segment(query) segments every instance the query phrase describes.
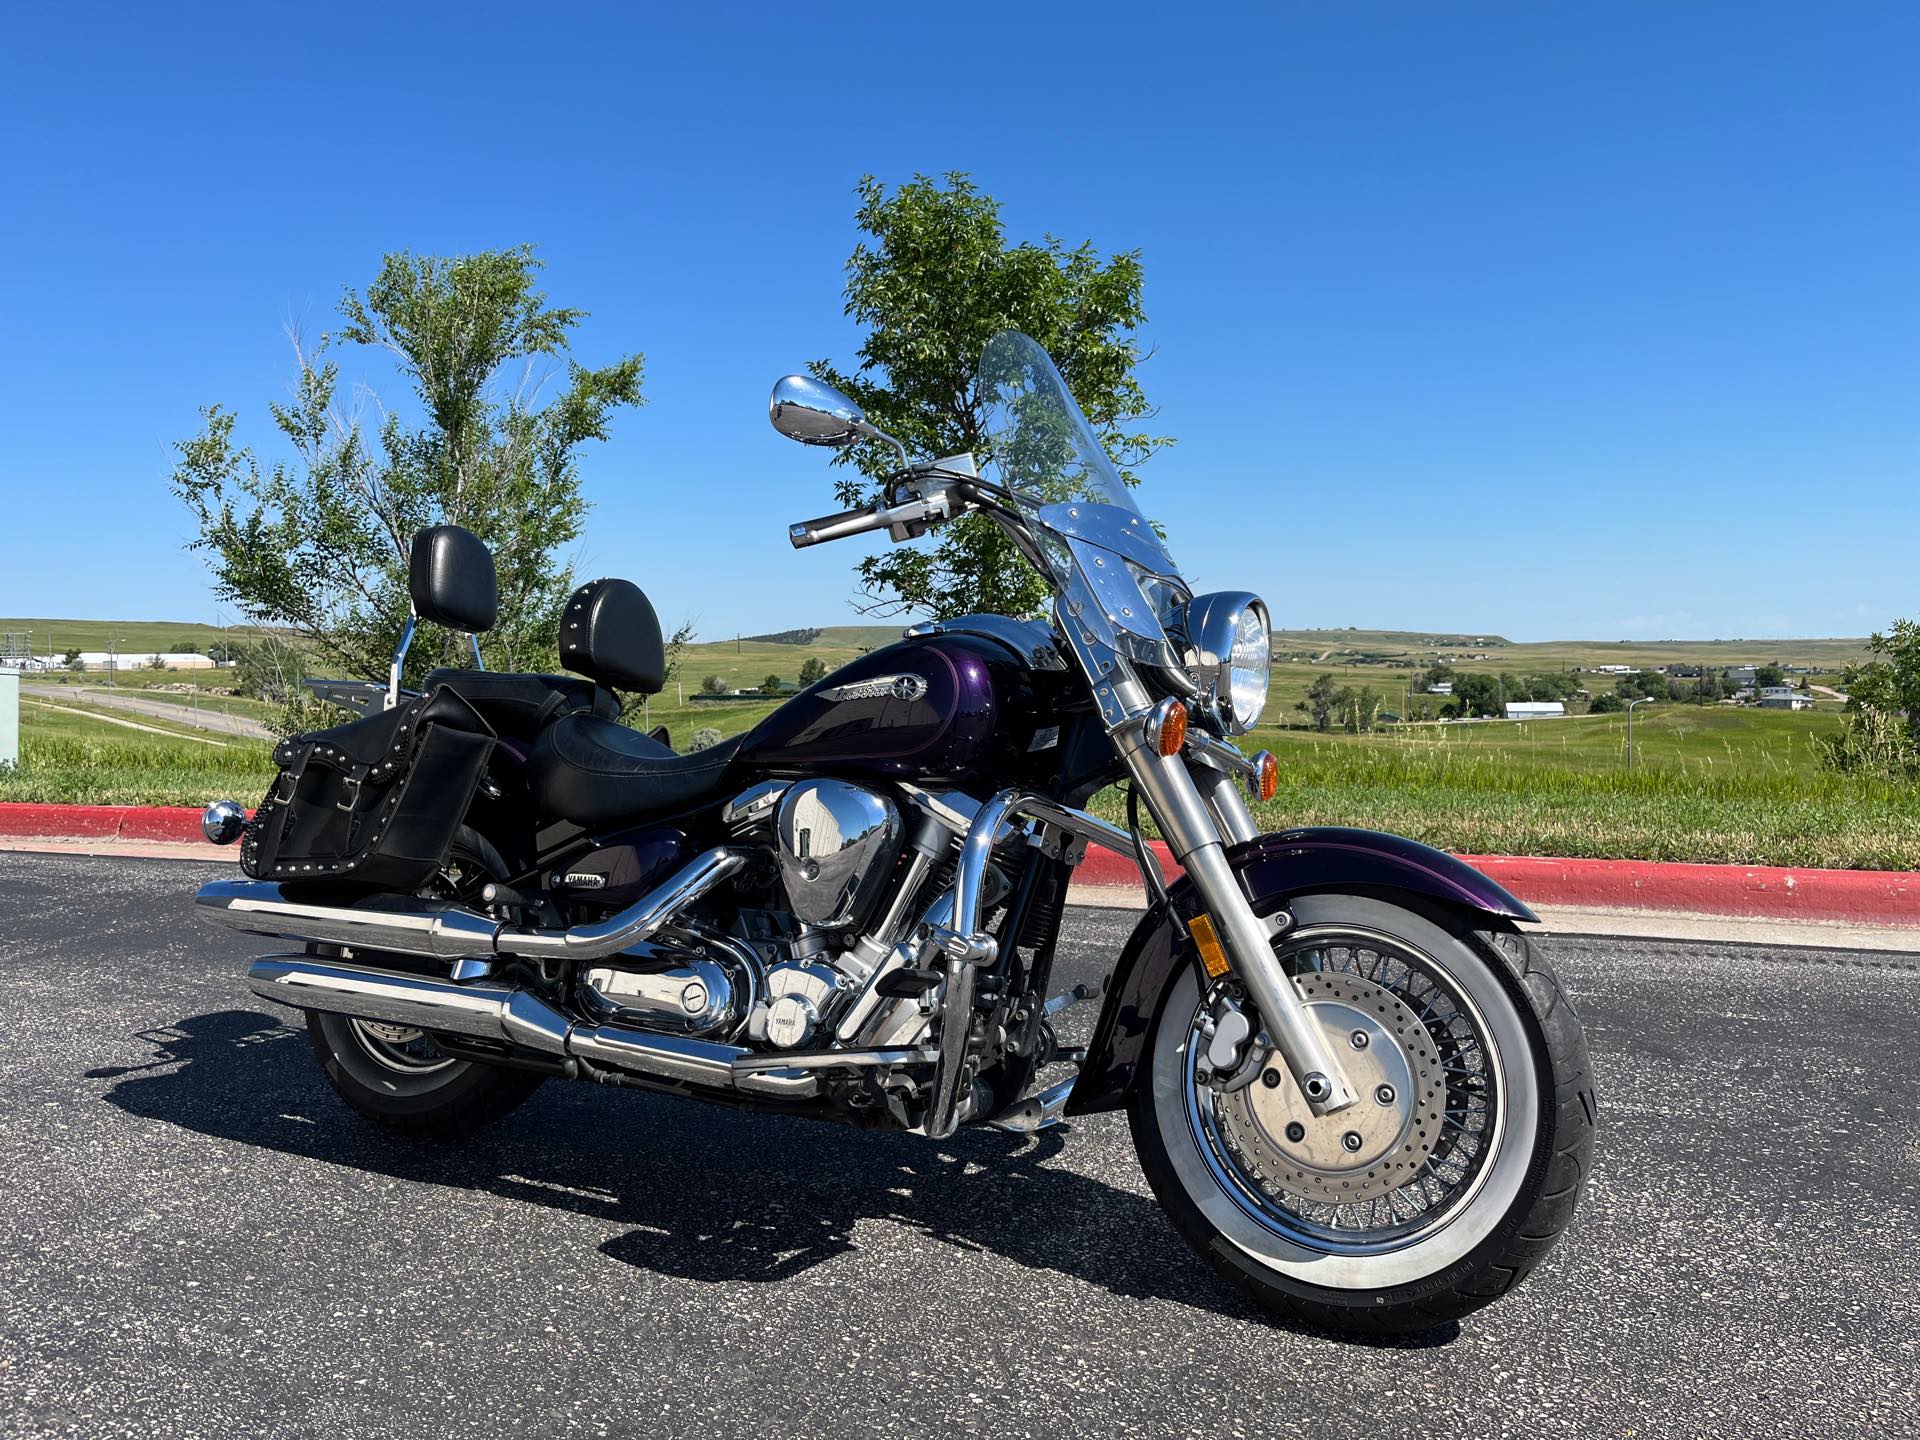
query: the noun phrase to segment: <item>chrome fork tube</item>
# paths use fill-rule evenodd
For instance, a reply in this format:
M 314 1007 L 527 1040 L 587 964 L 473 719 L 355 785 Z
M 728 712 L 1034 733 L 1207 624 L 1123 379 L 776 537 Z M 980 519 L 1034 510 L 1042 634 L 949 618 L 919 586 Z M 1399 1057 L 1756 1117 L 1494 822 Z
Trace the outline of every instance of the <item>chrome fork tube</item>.
M 1235 973 L 1245 985 L 1274 1046 L 1284 1058 L 1301 1093 L 1316 1114 L 1330 1114 L 1356 1101 L 1342 1070 L 1273 954 L 1270 934 L 1242 890 L 1222 846 L 1223 825 L 1205 799 L 1181 756 L 1164 757 L 1146 743 L 1143 724 L 1134 718 L 1108 732 L 1178 860 L 1191 877 L 1216 927 Z
M 1259 833 L 1239 784 L 1231 775 L 1206 765 L 1191 768 L 1190 775 L 1218 826 L 1222 840 L 1229 846 L 1241 844 L 1256 838 Z

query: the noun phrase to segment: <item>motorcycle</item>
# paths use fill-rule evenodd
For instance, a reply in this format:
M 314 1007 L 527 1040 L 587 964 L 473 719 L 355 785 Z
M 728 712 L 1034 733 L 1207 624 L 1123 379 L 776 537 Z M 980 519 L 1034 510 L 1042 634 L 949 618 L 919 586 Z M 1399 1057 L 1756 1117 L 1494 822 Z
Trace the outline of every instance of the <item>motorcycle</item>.
M 1269 686 L 1269 609 L 1250 592 L 1193 593 L 1039 344 L 1009 332 L 986 347 L 977 381 L 990 415 L 990 454 L 915 461 L 843 395 L 804 375 L 780 380 L 769 407 L 775 429 L 809 445 L 890 444 L 900 463 L 875 504 L 791 526 L 796 549 L 879 529 L 905 541 L 967 514 L 991 516 L 1056 593 L 1050 621 L 976 614 L 922 624 L 800 691 L 744 735 L 688 754 L 622 724 L 617 693 L 657 694 L 666 674 L 658 619 L 638 586 L 612 578 L 581 587 L 559 622 L 563 675 L 507 675 L 476 668 L 436 669 L 417 692 L 400 683 L 418 620 L 477 636 L 496 618 L 491 555 L 454 525 L 421 531 L 409 557 L 412 612 L 386 685 L 335 686 L 362 718 L 283 742 L 274 789 L 251 816 L 230 800 L 207 807 L 208 838 L 241 845 L 246 879 L 207 884 L 196 910 L 218 925 L 299 945 L 250 964 L 251 991 L 304 1013 L 314 1054 L 340 1098 L 375 1124 L 410 1135 L 456 1137 L 503 1114 L 555 1076 L 947 1139 L 968 1125 L 1027 1132 L 1124 1107 L 1144 1173 L 1174 1226 L 1206 1264 L 1265 1307 L 1332 1330 L 1380 1335 L 1423 1330 L 1496 1299 L 1534 1268 L 1570 1222 L 1590 1163 L 1595 1111 L 1587 1048 L 1573 1005 L 1519 923 L 1534 918 L 1522 902 L 1453 856 L 1395 836 L 1339 827 L 1260 832 L 1248 801 L 1275 795 L 1276 759 L 1235 745 L 1260 719 Z M 1150 901 L 1102 987 L 1048 995 L 1071 874 L 1091 846 L 1138 865 Z M 1065 1045 L 1054 1026 L 1065 1005 L 1098 998 L 1098 1018 L 1085 1045 Z M 1170 881 L 1142 834 L 1148 816 L 1182 870 Z M 1090 812 L 1095 794 L 1124 790 L 1124 825 Z

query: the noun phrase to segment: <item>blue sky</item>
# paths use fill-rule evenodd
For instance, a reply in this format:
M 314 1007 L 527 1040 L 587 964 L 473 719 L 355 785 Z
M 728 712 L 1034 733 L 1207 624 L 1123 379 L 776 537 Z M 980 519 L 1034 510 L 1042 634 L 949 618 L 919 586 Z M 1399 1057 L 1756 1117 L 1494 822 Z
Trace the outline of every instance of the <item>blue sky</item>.
M 486 6 L 15 7 L 0 56 L 0 488 L 7 532 L 0 615 L 221 618 L 165 477 L 202 403 L 225 402 L 257 442 L 291 371 L 283 324 L 325 330 L 342 285 L 366 281 L 387 249 L 449 253 L 535 241 L 553 300 L 589 308 L 580 358 L 646 352 L 648 401 L 585 461 L 594 512 L 581 564 L 640 581 L 666 617 L 697 616 L 703 636 L 852 620 L 854 542 L 792 553 L 785 522 L 833 508 L 825 464 L 767 427 L 764 396 L 778 373 L 855 348 L 839 297 L 857 178 L 965 169 L 1002 201 L 1010 234 L 1144 250 L 1152 358 L 1142 378 L 1177 448 L 1148 466 L 1143 497 L 1198 586 L 1260 589 L 1281 623 L 1501 631 L 1519 639 L 1859 634 L 1920 609 L 1914 550 L 1920 501 L 1920 11 L 1910 6 L 1745 4 L 1161 6 L 774 7 Z M 345 354 L 347 376 L 382 372 Z

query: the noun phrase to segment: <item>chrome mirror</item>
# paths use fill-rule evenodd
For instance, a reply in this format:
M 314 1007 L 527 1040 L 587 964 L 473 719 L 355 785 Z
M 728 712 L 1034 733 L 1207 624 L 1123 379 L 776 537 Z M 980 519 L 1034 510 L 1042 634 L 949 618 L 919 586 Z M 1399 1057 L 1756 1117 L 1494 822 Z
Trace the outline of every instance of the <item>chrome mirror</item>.
M 769 417 L 775 429 L 787 437 L 809 445 L 841 448 L 862 438 L 878 439 L 890 445 L 898 452 L 903 467 L 909 460 L 904 446 L 869 423 L 860 407 L 838 390 L 807 375 L 794 374 L 782 378 L 775 384 L 769 404 Z
M 775 384 L 770 402 L 769 415 L 774 428 L 787 437 L 810 445 L 842 447 L 862 437 L 868 427 L 864 414 L 853 401 L 832 387 L 809 376 L 796 374 L 784 377 Z

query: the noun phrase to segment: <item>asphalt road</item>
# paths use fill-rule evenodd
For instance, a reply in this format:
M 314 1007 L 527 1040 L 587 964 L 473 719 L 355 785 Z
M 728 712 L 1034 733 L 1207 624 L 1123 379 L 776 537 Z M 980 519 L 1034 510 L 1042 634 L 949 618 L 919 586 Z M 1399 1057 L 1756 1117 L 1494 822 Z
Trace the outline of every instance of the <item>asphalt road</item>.
M 187 896 L 214 866 L 0 853 L 0 1435 L 796 1436 L 1887 1435 L 1920 1433 L 1920 957 L 1567 939 L 1549 948 L 1590 1023 L 1604 1113 L 1597 1165 L 1581 1218 L 1548 1265 L 1502 1304 L 1413 1345 L 1374 1349 L 1272 1324 L 1228 1294 L 1184 1249 L 1151 1201 L 1118 1116 L 1077 1123 L 1034 1140 L 967 1131 L 948 1144 L 733 1113 L 678 1100 L 553 1083 L 498 1128 L 458 1150 L 388 1141 L 359 1123 L 324 1087 L 300 1033 L 241 987 L 246 943 L 192 923 Z M 1077 910 L 1069 922 L 1078 979 L 1114 948 L 1131 914 Z
M 212 708 L 194 708 L 144 696 L 135 688 L 115 689 L 96 687 L 22 683 L 22 695 L 105 709 L 116 710 L 218 733 L 260 739 L 271 739 L 275 736 L 268 727 L 249 717 L 231 714 Z

